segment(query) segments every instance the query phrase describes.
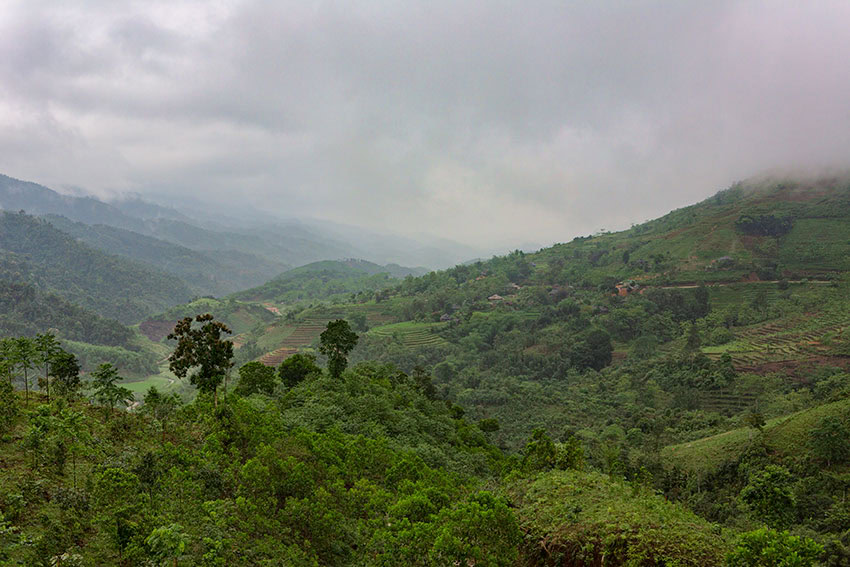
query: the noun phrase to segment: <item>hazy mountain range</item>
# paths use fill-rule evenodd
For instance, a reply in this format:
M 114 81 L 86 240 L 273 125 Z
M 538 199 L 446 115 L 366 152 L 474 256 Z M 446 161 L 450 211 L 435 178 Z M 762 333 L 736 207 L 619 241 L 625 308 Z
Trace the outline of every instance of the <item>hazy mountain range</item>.
M 182 201 L 177 208 L 158 204 L 130 195 L 106 202 L 91 196 L 66 195 L 40 185 L 0 175 L 0 209 L 12 211 L 23 210 L 32 215 L 54 215 L 91 226 L 102 225 L 132 232 L 186 248 L 213 258 L 226 269 L 237 270 L 243 279 L 251 280 L 247 286 L 235 276 L 225 278 L 235 280 L 232 287 L 212 288 L 213 292 L 232 291 L 259 284 L 287 268 L 317 261 L 344 258 L 362 258 L 381 264 L 391 263 L 427 267 L 432 269 L 449 267 L 474 257 L 489 256 L 492 252 L 441 239 L 412 239 L 314 219 L 283 219 L 260 212 L 242 209 L 237 204 L 232 211 L 222 212 L 197 201 Z M 95 246 L 110 233 L 109 238 L 132 239 L 132 235 L 96 229 L 97 235 L 80 227 L 71 228 L 67 222 L 55 218 L 55 223 L 74 231 L 76 237 Z M 126 249 L 114 252 L 125 255 Z

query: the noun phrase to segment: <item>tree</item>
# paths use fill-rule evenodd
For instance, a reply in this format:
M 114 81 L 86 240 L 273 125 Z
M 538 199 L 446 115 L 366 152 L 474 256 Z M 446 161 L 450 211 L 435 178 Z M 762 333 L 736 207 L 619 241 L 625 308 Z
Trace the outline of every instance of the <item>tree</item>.
M 726 558 L 729 567 L 809 567 L 813 565 L 823 550 L 821 546 L 809 538 L 792 536 L 786 531 L 781 532 L 767 528 L 762 528 L 742 535 L 735 548 Z
M 793 478 L 790 472 L 784 467 L 776 465 L 767 465 L 764 469 L 751 474 L 748 483 L 740 493 L 740 498 L 750 509 L 755 517 L 764 522 L 771 527 L 784 527 L 790 524 L 793 519 L 796 502 L 792 489 Z
M 43 404 L 28 412 L 29 422 L 29 426 L 24 441 L 24 446 L 31 450 L 33 458 L 32 470 L 38 468 L 41 457 L 45 451 L 49 435 L 54 427 L 55 420 L 50 413 L 49 406 Z
M 316 363 L 316 357 L 311 354 L 306 354 L 298 353 L 289 357 L 282 362 L 278 368 L 278 374 L 281 381 L 285 387 L 291 388 L 297 385 L 308 376 L 312 374 L 321 374 L 321 370 Z
M 13 361 L 15 365 L 19 366 L 22 371 L 25 389 L 25 403 L 28 404 L 29 378 L 28 371 L 33 369 L 36 358 L 36 353 L 35 348 L 31 339 L 24 337 L 15 338 L 15 348 L 13 356 Z
M 763 428 L 766 424 L 766 422 L 763 413 L 756 408 L 753 408 L 749 413 L 745 415 L 743 421 L 750 427 L 757 430 L 759 433 L 762 432 Z
M 122 404 L 126 406 L 130 400 L 134 399 L 133 393 L 128 389 L 117 385 L 116 383 L 123 379 L 118 374 L 117 369 L 109 363 L 103 363 L 92 374 L 94 393 L 93 400 L 104 407 L 108 407 L 107 418 L 111 414 L 114 408 L 117 404 Z
M 181 525 L 173 523 L 167 526 L 164 526 L 153 529 L 150 535 L 146 538 L 145 543 L 149 548 L 154 558 L 161 562 L 171 560 L 174 566 L 177 567 L 179 557 L 184 553 L 188 536 L 183 530 Z
M 10 338 L 0 338 L 0 374 L 8 381 L 9 385 L 12 385 L 14 370 L 16 363 L 16 342 L 14 338 L 8 337 Z
M 583 447 L 579 438 L 572 434 L 565 442 L 555 444 L 555 468 L 563 470 L 571 469 L 578 470 L 583 470 L 585 461 L 585 456 Z
M 822 419 L 817 427 L 810 432 L 810 444 L 813 452 L 818 459 L 826 462 L 827 466 L 845 463 L 850 457 L 850 447 L 847 442 L 850 432 L 841 419 L 836 416 L 827 416 Z
M 582 340 L 576 343 L 571 354 L 571 361 L 573 365 L 580 369 L 591 368 L 595 370 L 600 370 L 612 362 L 612 358 L 613 348 L 610 336 L 604 329 L 595 328 L 589 330 L 582 335 Z
M 56 422 L 57 434 L 70 452 L 72 460 L 72 470 L 73 484 L 75 491 L 77 486 L 76 468 L 77 456 L 84 455 L 91 441 L 91 436 L 85 422 L 85 414 L 72 410 L 68 408 L 64 408 L 60 412 Z
M 434 385 L 431 377 L 421 365 L 418 365 L 414 367 L 411 377 L 419 390 L 429 399 L 434 401 L 437 397 L 437 391 Z
M 556 446 L 544 430 L 539 428 L 534 430 L 530 439 L 527 443 L 525 447 L 522 463 L 522 469 L 527 472 L 533 472 L 552 469 L 555 465 L 557 455 Z
M 58 342 L 52 333 L 46 333 L 44 334 L 37 334 L 34 343 L 34 347 L 38 354 L 38 362 L 43 365 L 44 375 L 43 380 L 39 378 L 39 383 L 41 388 L 46 390 L 48 403 L 50 400 L 50 375 L 49 371 L 54 358 L 58 355 L 61 350 Z
M 368 331 L 368 326 L 366 316 L 364 313 L 360 312 L 354 314 L 350 316 L 351 322 L 356 330 L 360 332 L 364 332 Z
M 696 351 L 700 349 L 701 343 L 701 338 L 696 324 L 691 323 L 689 327 L 686 343 L 686 351 Z
M 75 355 L 60 349 L 58 353 L 54 355 L 52 363 L 51 372 L 54 379 L 54 386 L 58 394 L 70 398 L 74 398 L 82 387 L 82 383 L 80 379 L 80 367 Z
M 351 330 L 347 321 L 343 320 L 335 320 L 327 324 L 327 328 L 320 336 L 320 344 L 319 348 L 320 352 L 328 357 L 328 370 L 331 376 L 338 379 L 347 366 L 347 356 L 356 345 L 359 337 Z
M 168 335 L 168 339 L 178 341 L 177 347 L 169 358 L 169 369 L 181 378 L 185 378 L 192 368 L 198 369 L 190 375 L 190 383 L 196 386 L 202 393 L 212 393 L 217 407 L 217 388 L 230 368 L 233 355 L 233 342 L 221 339 L 222 333 L 231 334 L 232 332 L 224 323 L 215 321 L 211 313 L 195 316 L 195 322 L 201 323 L 200 328 L 192 328 L 193 318 L 187 317 L 178 322 L 173 332 Z
M 507 567 L 515 564 L 522 539 L 522 533 L 515 517 L 504 500 L 485 490 L 469 497 L 467 501 L 459 504 L 452 508 L 443 508 L 437 516 L 434 543 L 429 552 L 429 557 L 434 565 L 487 565 L 497 567 Z
M 145 395 L 143 401 L 142 411 L 150 415 L 159 422 L 162 432 L 162 443 L 164 444 L 168 420 L 173 416 L 182 403 L 181 399 L 177 393 L 173 393 L 169 395 L 160 393 L 156 387 L 152 386 Z
M 98 514 L 97 520 L 102 526 L 104 532 L 116 549 L 119 555 L 119 560 L 130 542 L 138 525 L 132 519 L 136 512 L 138 504 L 138 496 L 139 480 L 136 475 L 116 467 L 109 467 L 101 471 L 95 478 L 92 494 Z
M 271 396 L 277 383 L 277 379 L 275 369 L 257 361 L 252 361 L 240 367 L 239 372 L 240 377 L 235 392 L 242 396 L 249 396 L 255 393 L 263 393 Z

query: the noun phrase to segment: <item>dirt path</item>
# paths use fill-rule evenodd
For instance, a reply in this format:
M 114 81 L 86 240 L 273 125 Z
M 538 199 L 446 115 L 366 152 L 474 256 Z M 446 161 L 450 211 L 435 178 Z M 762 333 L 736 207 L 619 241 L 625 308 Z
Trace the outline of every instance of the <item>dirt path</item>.
M 780 280 L 760 280 L 758 281 L 748 282 L 738 281 L 705 283 L 705 287 L 724 287 L 737 284 L 778 284 Z M 700 284 L 679 284 L 681 285 L 659 286 L 663 289 L 692 289 L 700 287 Z M 820 284 L 822 285 L 831 283 L 830 281 L 820 280 L 808 280 L 807 283 L 814 284 Z M 802 280 L 789 280 L 788 284 L 798 284 L 803 283 Z M 655 287 L 653 286 L 645 286 L 648 287 Z

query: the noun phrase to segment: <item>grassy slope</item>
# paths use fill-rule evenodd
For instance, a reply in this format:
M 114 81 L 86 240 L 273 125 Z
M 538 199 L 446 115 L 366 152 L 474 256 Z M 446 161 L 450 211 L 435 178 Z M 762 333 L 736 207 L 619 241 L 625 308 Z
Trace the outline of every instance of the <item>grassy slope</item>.
M 700 473 L 716 472 L 722 465 L 736 461 L 752 442 L 757 439 L 765 444 L 769 451 L 782 458 L 803 459 L 808 453 L 809 434 L 826 416 L 837 416 L 843 418 L 850 414 L 850 399 L 845 399 L 798 412 L 768 421 L 761 434 L 750 428 L 742 428 L 690 442 L 667 447 L 662 450 L 662 460 L 669 466 L 677 466 L 688 471 Z
M 734 281 L 749 273 L 757 262 L 778 261 L 790 275 L 823 275 L 850 268 L 846 260 L 850 245 L 850 219 L 845 218 L 850 204 L 850 182 L 845 179 L 822 179 L 815 181 L 798 182 L 777 180 L 747 182 L 722 192 L 700 203 L 674 211 L 660 218 L 618 233 L 605 234 L 589 239 L 582 239 L 541 251 L 538 258 L 544 262 L 578 250 L 587 253 L 600 250 L 609 251 L 589 271 L 589 277 L 602 277 L 613 273 L 632 277 L 641 275 L 635 268 L 637 262 L 646 262 L 651 266 L 645 277 L 663 276 L 670 281 Z M 755 236 L 744 235 L 735 229 L 735 222 L 744 214 L 757 215 L 792 216 L 795 220 L 791 232 L 783 237 Z M 737 263 L 729 270 L 705 270 L 715 259 L 730 255 Z M 630 266 L 624 265 L 620 257 L 627 249 L 630 254 Z M 661 261 L 656 266 L 655 257 Z
M 601 474 L 572 471 L 553 471 L 515 482 L 508 489 L 517 507 L 517 513 L 526 536 L 526 554 L 534 565 L 570 565 L 576 567 L 587 567 L 601 565 L 670 565 L 707 567 L 721 565 L 727 544 L 713 529 L 711 525 L 680 505 L 669 502 L 649 490 L 611 479 Z

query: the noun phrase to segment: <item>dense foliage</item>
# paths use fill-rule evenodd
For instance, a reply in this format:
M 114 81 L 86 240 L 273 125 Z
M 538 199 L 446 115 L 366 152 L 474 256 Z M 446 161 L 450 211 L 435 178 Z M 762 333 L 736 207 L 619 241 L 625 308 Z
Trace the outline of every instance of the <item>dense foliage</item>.
M 61 216 L 52 215 L 45 217 L 53 226 L 92 247 L 107 253 L 122 256 L 173 275 L 179 278 L 197 295 L 223 295 L 258 285 L 287 269 L 285 265 L 246 254 L 242 255 L 231 252 L 202 252 L 132 231 L 103 224 L 91 225 L 73 221 Z
M 414 273 L 416 271 L 396 266 L 381 266 L 360 260 L 361 261 L 328 261 L 318 262 L 290 270 L 258 287 L 233 294 L 236 298 L 254 300 L 269 300 L 294 304 L 303 301 L 331 298 L 386 289 L 397 284 L 397 278 Z
M 59 231 L 47 222 L 24 214 L 4 212 L 0 216 L 0 242 L 3 250 L 27 258 L 31 272 L 28 280 L 42 285 L 72 302 L 104 316 L 126 323 L 137 322 L 147 315 L 188 300 L 192 294 L 184 283 L 164 273 L 94 249 L 79 242 L 69 235 Z
M 0 335 L 33 335 L 50 328 L 56 329 L 59 335 L 71 340 L 109 346 L 126 346 L 132 334 L 128 328 L 116 321 L 103 318 L 52 293 L 44 293 L 31 284 L 20 282 L 0 280 Z

